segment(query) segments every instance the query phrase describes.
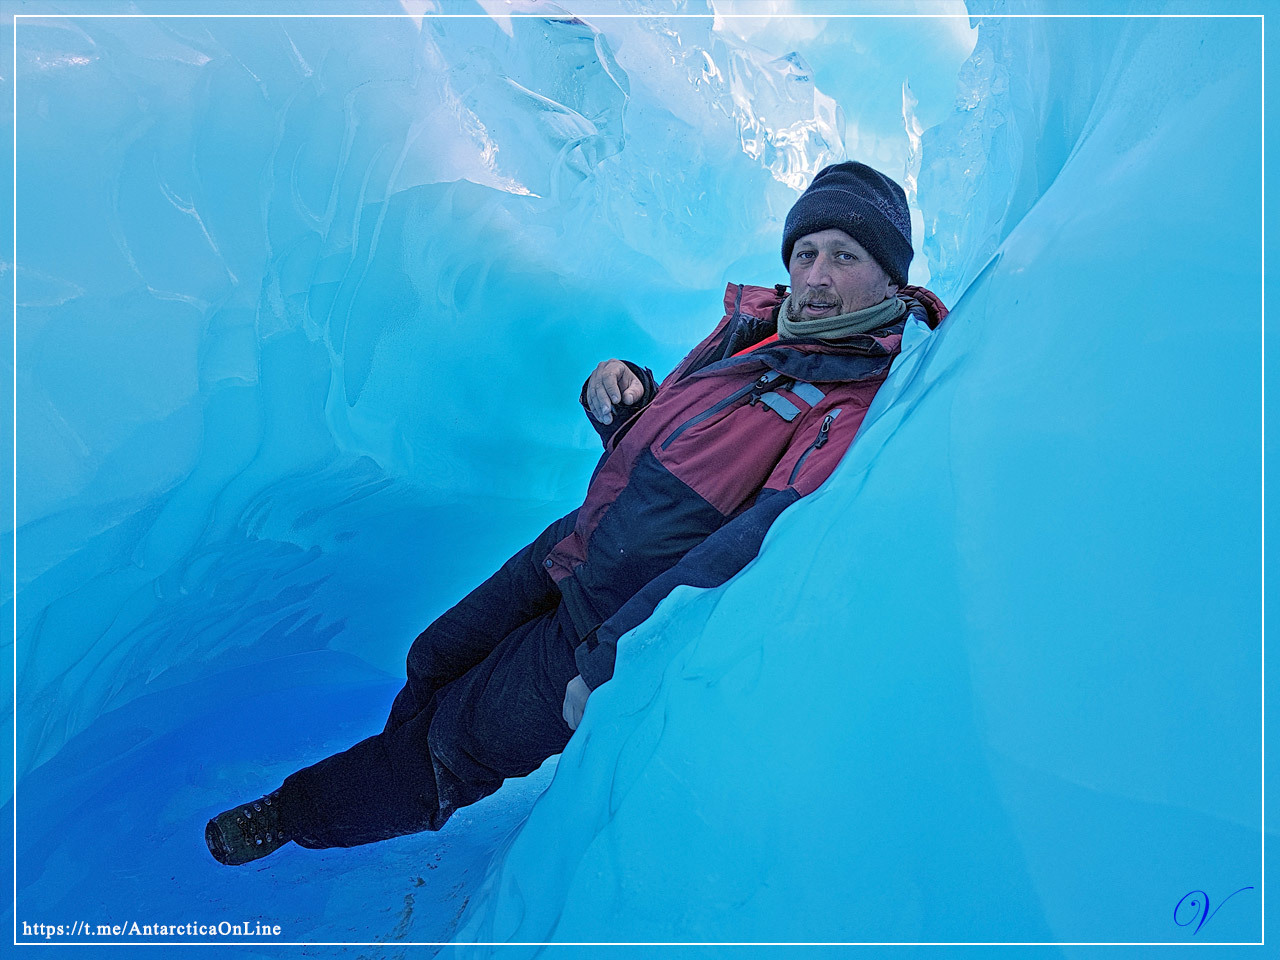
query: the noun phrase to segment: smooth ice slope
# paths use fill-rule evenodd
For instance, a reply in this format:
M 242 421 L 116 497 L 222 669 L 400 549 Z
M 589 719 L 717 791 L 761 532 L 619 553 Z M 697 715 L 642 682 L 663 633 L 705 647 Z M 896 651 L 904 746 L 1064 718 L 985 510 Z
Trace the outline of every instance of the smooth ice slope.
M 757 563 L 721 591 L 679 590 L 623 643 L 615 680 L 595 694 L 549 788 L 494 870 L 463 934 L 497 940 L 1180 941 L 1260 938 L 1260 568 L 1259 33 L 1257 21 L 1006 22 L 983 21 L 982 41 L 1009 78 L 1008 126 L 986 130 L 990 166 L 971 194 L 928 155 L 963 116 L 925 137 L 925 182 L 958 192 L 928 200 L 956 216 L 973 203 L 976 231 L 947 238 L 963 257 L 987 234 L 1002 242 L 944 327 L 898 363 L 853 451 L 827 486 L 782 516 Z M 1207 891 L 1213 908 L 1241 887 L 1197 935 L 1193 890 Z

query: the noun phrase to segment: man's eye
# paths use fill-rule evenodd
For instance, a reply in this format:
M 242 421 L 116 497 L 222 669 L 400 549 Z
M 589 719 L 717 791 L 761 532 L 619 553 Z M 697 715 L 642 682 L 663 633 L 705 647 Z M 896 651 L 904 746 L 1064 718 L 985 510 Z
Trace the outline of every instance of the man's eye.
M 854 254 L 845 252 L 841 252 L 837 254 L 837 258 L 847 261 L 851 261 L 856 260 L 856 256 Z

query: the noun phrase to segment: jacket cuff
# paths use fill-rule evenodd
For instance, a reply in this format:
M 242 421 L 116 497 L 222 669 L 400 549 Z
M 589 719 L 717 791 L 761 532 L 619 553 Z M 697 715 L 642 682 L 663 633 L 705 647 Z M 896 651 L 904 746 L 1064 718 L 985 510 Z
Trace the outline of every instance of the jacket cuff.
M 593 691 L 612 677 L 616 658 L 616 643 L 598 639 L 597 627 L 575 648 L 575 662 L 582 678 L 589 688 Z

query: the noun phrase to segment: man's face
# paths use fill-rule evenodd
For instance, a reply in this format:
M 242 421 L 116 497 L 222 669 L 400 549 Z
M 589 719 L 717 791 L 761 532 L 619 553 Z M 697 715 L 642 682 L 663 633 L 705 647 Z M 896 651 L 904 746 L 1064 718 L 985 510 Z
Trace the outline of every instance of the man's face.
M 836 316 L 869 307 L 897 293 L 898 286 L 890 282 L 888 275 L 860 244 L 842 230 L 832 228 L 803 236 L 794 244 L 789 265 L 791 292 L 789 311 L 792 319 L 799 320 Z

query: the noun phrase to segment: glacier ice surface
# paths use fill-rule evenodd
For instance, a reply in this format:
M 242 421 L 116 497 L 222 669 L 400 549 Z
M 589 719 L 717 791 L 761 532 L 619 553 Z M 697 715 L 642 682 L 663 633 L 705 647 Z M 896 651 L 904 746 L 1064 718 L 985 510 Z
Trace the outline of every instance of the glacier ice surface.
M 508 17 L 549 4 L 483 2 L 479 19 L 167 19 L 181 4 L 26 3 L 20 13 L 143 12 L 132 19 L 22 19 L 17 32 L 16 468 L 17 920 L 175 913 L 180 920 L 262 917 L 298 942 L 479 940 L 1156 941 L 1257 939 L 1260 921 L 1260 35 L 1257 20 L 1009 19 L 1025 5 L 969 3 L 969 19 L 835 19 L 815 5 L 772 3 L 739 20 L 731 3 L 626 3 L 625 12 L 710 16 L 605 18 L 618 5 L 561 2 L 577 19 Z M 204 817 L 380 727 L 412 635 L 583 492 L 596 444 L 574 401 L 583 375 L 601 357 L 624 354 L 664 371 L 714 322 L 722 283 L 784 280 L 776 252 L 782 217 L 815 169 L 848 155 L 903 177 L 914 199 L 918 282 L 928 281 L 956 310 L 939 332 L 914 331 L 854 450 L 827 486 L 782 516 L 758 561 L 721 591 L 679 590 L 623 644 L 618 677 L 596 694 L 564 758 L 457 815 L 444 831 L 348 851 L 285 851 L 253 870 L 218 869 L 201 848 Z M 1213 903 L 1246 886 L 1196 933 L 1184 894 L 1204 890 Z M 344 11 L 421 14 L 437 5 L 368 1 Z

